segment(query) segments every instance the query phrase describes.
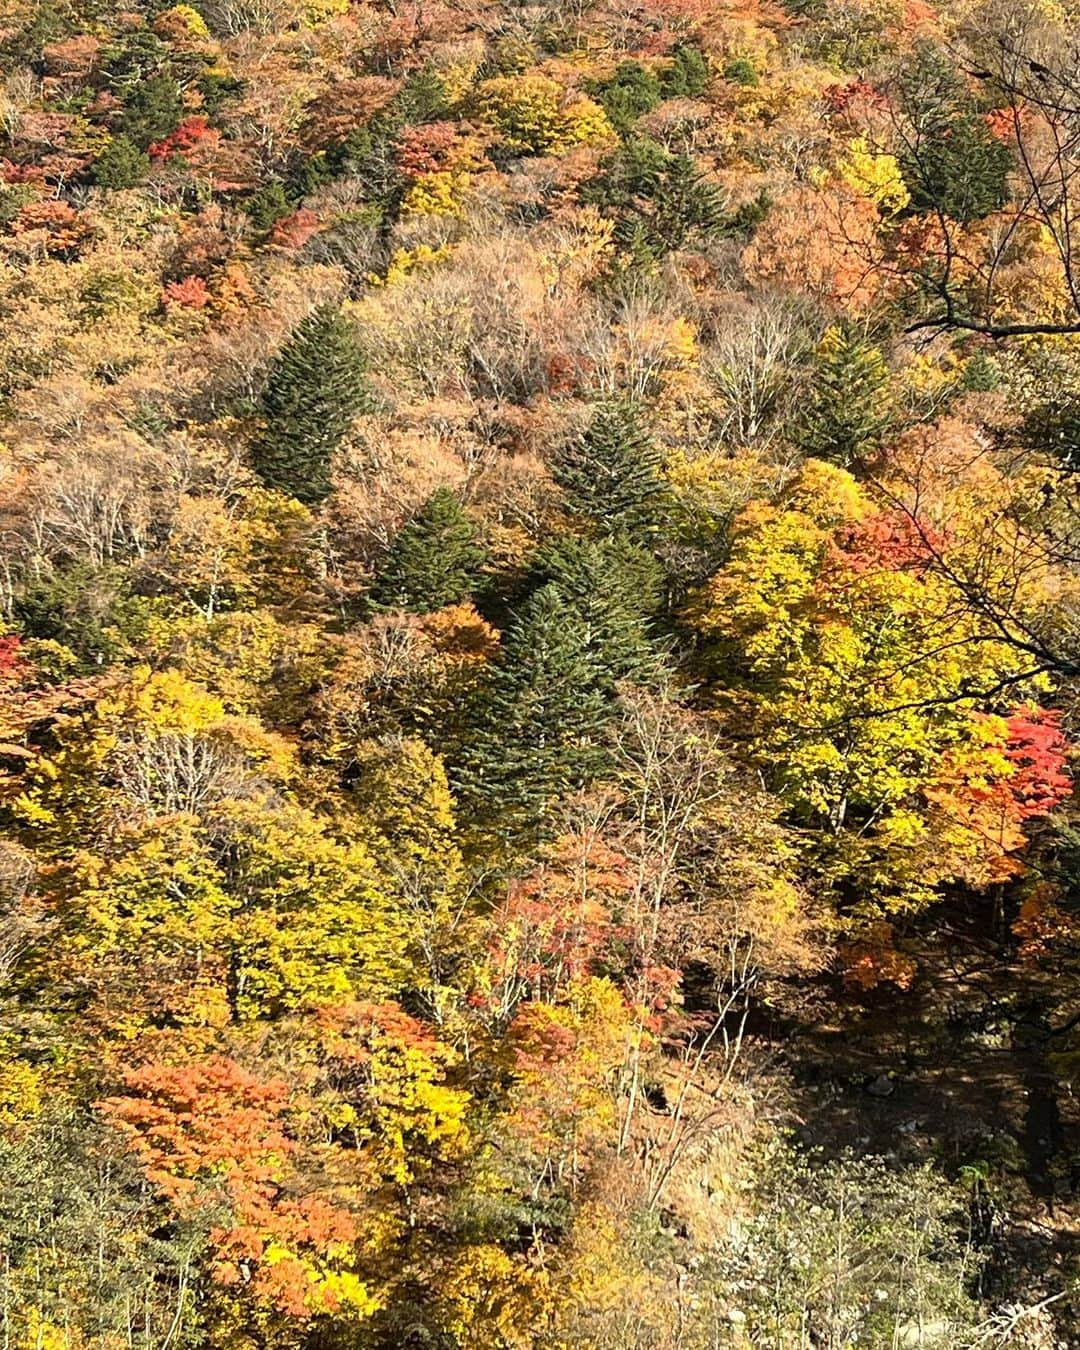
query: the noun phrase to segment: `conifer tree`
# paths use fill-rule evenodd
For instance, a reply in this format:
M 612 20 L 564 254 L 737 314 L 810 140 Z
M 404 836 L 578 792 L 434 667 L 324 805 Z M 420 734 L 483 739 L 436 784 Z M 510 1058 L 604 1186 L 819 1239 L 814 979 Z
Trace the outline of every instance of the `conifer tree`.
M 570 534 L 561 536 L 540 551 L 533 563 L 532 576 L 535 585 L 555 583 L 565 600 L 573 606 L 586 628 L 588 649 L 596 663 L 604 691 L 613 694 L 615 683 L 626 678 L 644 682 L 658 671 L 660 660 L 649 638 L 648 619 L 660 604 L 661 568 L 652 555 L 623 536 L 591 538 Z
M 92 166 L 90 171 L 95 185 L 101 188 L 121 190 L 135 186 L 145 178 L 150 169 L 150 158 L 144 151 L 139 149 L 130 137 L 118 134 L 109 141 Z
M 1009 177 L 1014 167 L 1013 152 L 992 134 L 979 103 L 945 51 L 925 42 L 916 46 L 898 81 L 899 106 L 908 124 L 906 151 L 900 157 L 901 170 L 910 195 L 909 210 L 914 213 L 937 212 L 967 224 L 1002 208 L 1009 197 Z
M 653 202 L 650 224 L 663 252 L 680 250 L 697 238 L 707 238 L 724 233 L 726 222 L 724 198 L 718 187 L 708 180 L 689 155 L 677 155 L 672 158 L 658 186 Z
M 263 425 L 251 448 L 255 470 L 266 486 L 283 491 L 309 506 L 321 502 L 330 492 L 330 461 L 356 416 L 371 406 L 371 396 L 365 376 L 365 362 L 347 321 L 334 305 L 322 305 L 300 323 L 281 349 L 270 371 L 258 406 Z
M 133 84 L 127 98 L 120 126 L 139 150 L 144 150 L 151 144 L 168 136 L 177 126 L 184 114 L 184 105 L 181 90 L 175 78 L 165 70 Z
M 671 53 L 671 64 L 661 77 L 662 91 L 665 98 L 679 97 L 694 98 L 700 97 L 707 87 L 709 75 L 707 62 L 699 48 L 689 43 L 678 43 Z
M 827 331 L 817 350 L 809 404 L 804 416 L 799 437 L 802 448 L 810 455 L 847 466 L 868 451 L 877 448 L 891 421 L 888 369 L 880 351 L 856 335 L 835 325 Z
M 661 476 L 662 457 L 643 426 L 637 407 L 625 401 L 600 405 L 584 435 L 560 449 L 552 466 L 554 479 L 564 491 L 570 511 L 591 518 L 606 533 L 625 531 L 634 534 L 656 532 L 661 521 L 667 495 Z
M 407 609 L 424 614 L 463 600 L 475 590 L 479 581 L 479 570 L 485 559 L 486 552 L 476 541 L 475 529 L 455 493 L 444 487 L 438 489 L 424 504 L 416 516 L 404 525 L 395 538 L 378 574 L 371 598 L 379 608 Z
M 587 624 L 562 594 L 557 584 L 544 585 L 528 599 L 507 632 L 501 653 L 475 705 L 472 729 L 461 754 L 454 782 L 466 811 L 508 842 L 540 832 L 551 801 L 585 783 L 604 763 L 600 738 L 613 701 L 601 691 L 602 674 L 591 649 Z

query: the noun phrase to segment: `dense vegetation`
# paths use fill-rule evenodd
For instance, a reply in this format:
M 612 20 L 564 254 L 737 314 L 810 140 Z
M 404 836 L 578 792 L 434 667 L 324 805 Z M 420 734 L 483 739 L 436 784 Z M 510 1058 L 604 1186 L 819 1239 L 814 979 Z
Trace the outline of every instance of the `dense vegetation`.
M 1074 272 L 1080 189 L 1080 58 L 1072 0 L 582 0 L 572 5 L 424 0 L 0 0 L 0 976 L 0 1324 L 5 1350 L 394 1350 L 1029 1347 L 1080 1345 L 1080 1122 L 1070 1086 L 1080 1060 L 1080 830 L 1070 772 L 1080 708 L 1080 278 Z

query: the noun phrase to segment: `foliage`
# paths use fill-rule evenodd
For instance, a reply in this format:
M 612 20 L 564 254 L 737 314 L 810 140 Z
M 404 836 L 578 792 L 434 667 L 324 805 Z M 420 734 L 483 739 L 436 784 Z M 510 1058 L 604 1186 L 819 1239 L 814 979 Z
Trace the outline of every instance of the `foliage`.
M 241 0 L 121 5 L 105 0 L 0 0 L 0 1318 L 9 1350 L 716 1349 L 721 1346 L 1066 1344 L 1079 1320 L 1070 1280 L 1080 937 L 1074 762 L 1080 639 L 1077 44 L 1066 5 L 869 0 L 520 6 Z M 974 1154 L 968 1177 L 966 1231 L 950 1178 Z M 793 1152 L 781 1132 L 792 1119 L 823 1154 Z
M 479 695 L 472 728 L 463 750 L 455 779 L 468 810 L 490 817 L 498 834 L 512 840 L 541 826 L 555 798 L 587 781 L 603 762 L 599 738 L 605 719 L 607 701 L 600 688 L 601 671 L 591 648 L 589 627 L 555 582 L 546 584 L 531 595 L 508 630 L 499 657 Z
M 308 505 L 320 502 L 330 491 L 330 460 L 359 413 L 370 408 L 364 361 L 346 318 L 332 306 L 319 307 L 299 324 L 274 361 L 259 400 L 260 428 L 252 444 L 252 458 L 259 476 L 268 487 L 280 489 Z
M 945 1347 L 964 1343 L 965 1334 L 974 1331 L 978 1315 L 966 1291 L 978 1258 L 965 1249 L 959 1199 L 928 1169 L 891 1170 L 882 1159 L 805 1160 L 783 1153 L 770 1161 L 764 1179 L 765 1205 L 743 1237 L 729 1280 L 737 1292 L 739 1320 L 753 1344 L 762 1334 L 801 1338 L 810 1325 L 831 1344 L 917 1335 L 923 1344 Z M 755 1275 L 761 1269 L 770 1272 L 768 1281 Z
M 463 601 L 477 589 L 485 552 L 476 541 L 474 528 L 456 496 L 449 489 L 440 488 L 423 505 L 415 517 L 404 525 L 396 536 L 376 578 L 372 593 L 373 602 L 381 607 L 411 609 L 421 613 L 428 613 Z
M 662 457 L 649 436 L 640 409 L 626 402 L 599 406 L 582 436 L 561 447 L 553 465 L 553 477 L 563 490 L 570 510 L 590 519 L 599 530 L 647 535 L 659 528 L 665 495 L 661 473 Z
M 929 45 L 920 45 L 901 77 L 901 100 L 912 129 L 900 163 L 910 195 L 911 211 L 938 211 L 960 222 L 971 222 L 1002 208 L 1008 197 L 1008 176 L 1014 164 L 1009 148 L 994 136 L 955 69 L 942 52 Z
M 809 454 L 849 467 L 878 448 L 889 428 L 891 415 L 888 368 L 880 351 L 854 334 L 834 325 L 829 329 L 816 349 L 809 398 L 800 429 L 800 442 Z

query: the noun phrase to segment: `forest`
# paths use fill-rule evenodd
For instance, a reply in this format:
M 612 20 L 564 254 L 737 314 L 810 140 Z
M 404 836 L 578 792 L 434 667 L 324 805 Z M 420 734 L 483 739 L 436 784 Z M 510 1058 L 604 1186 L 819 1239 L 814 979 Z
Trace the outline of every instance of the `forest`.
M 1066 1350 L 1080 1343 L 1080 716 L 1080 2 L 1068 0 L 0 0 L 0 1350 Z

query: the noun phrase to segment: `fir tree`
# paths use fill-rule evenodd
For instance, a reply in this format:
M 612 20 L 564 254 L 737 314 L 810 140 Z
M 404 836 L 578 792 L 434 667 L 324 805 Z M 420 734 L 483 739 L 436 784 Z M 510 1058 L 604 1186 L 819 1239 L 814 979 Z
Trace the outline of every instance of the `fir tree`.
M 453 492 L 445 487 L 437 490 L 423 505 L 417 515 L 398 532 L 378 574 L 371 598 L 379 608 L 405 609 L 426 613 L 463 600 L 476 589 L 486 552 L 476 541 L 475 528 Z
M 642 424 L 638 409 L 629 402 L 611 402 L 600 406 L 583 436 L 559 450 L 552 468 L 554 478 L 565 493 L 570 511 L 591 518 L 604 532 L 654 533 L 662 521 L 667 495 L 661 475 L 662 457 Z
M 703 94 L 708 84 L 709 72 L 706 60 L 700 49 L 692 44 L 680 43 L 671 51 L 671 65 L 661 78 L 662 90 L 665 98 L 679 97 L 698 98 Z
M 901 170 L 910 194 L 909 210 L 914 213 L 938 212 L 966 224 L 1001 209 L 1009 197 L 1009 177 L 1015 165 L 1012 150 L 993 135 L 980 108 L 946 52 L 927 43 L 918 43 L 898 82 L 899 104 L 910 125 L 907 150 L 900 158 Z
M 880 350 L 838 325 L 828 330 L 817 350 L 809 404 L 803 418 L 799 436 L 800 445 L 808 454 L 847 466 L 864 454 L 878 447 L 890 424 L 889 373 Z
M 665 252 L 682 249 L 696 239 L 713 237 L 724 232 L 726 224 L 724 198 L 717 186 L 709 181 L 689 155 L 674 156 L 661 179 L 654 197 L 654 209 L 651 216 L 652 229 Z
M 330 492 L 330 460 L 358 413 L 371 407 L 372 399 L 366 380 L 364 360 L 349 325 L 335 306 L 323 305 L 301 322 L 285 344 L 271 369 L 258 406 L 263 425 L 252 446 L 253 464 L 260 478 L 269 487 L 285 492 L 309 506 L 321 502 Z
M 662 97 L 660 83 L 656 75 L 637 61 L 625 61 L 620 64 L 609 82 L 595 88 L 610 122 L 622 134 L 628 133 L 636 120 L 642 115 L 651 111 L 658 105 Z
M 531 595 L 507 632 L 501 653 L 474 707 L 472 728 L 461 754 L 454 782 L 463 804 L 474 819 L 483 818 L 506 842 L 541 833 L 550 804 L 562 794 L 584 785 L 603 765 L 601 738 L 613 702 L 601 691 L 602 674 L 592 653 L 587 625 L 556 584 L 547 584 Z
M 93 164 L 90 171 L 95 185 L 105 189 L 124 189 L 136 186 L 145 178 L 150 169 L 150 160 L 148 155 L 137 147 L 127 135 L 117 135 L 110 140 Z
M 279 219 L 287 215 L 294 209 L 294 205 L 283 182 L 277 178 L 268 180 L 247 202 L 244 208 L 255 229 L 263 234 L 269 232 Z
M 570 534 L 561 536 L 541 550 L 532 564 L 532 579 L 536 586 L 554 583 L 585 625 L 588 649 L 596 663 L 605 692 L 612 693 L 617 682 L 624 679 L 644 681 L 655 675 L 661 663 L 649 637 L 648 620 L 660 605 L 662 570 L 652 555 L 623 536 L 591 538 Z
M 177 81 L 168 72 L 160 72 L 133 85 L 126 101 L 122 122 L 122 129 L 137 147 L 144 150 L 154 142 L 165 138 L 175 129 L 184 114 L 183 98 Z
M 423 123 L 443 118 L 447 115 L 450 105 L 445 84 L 435 68 L 430 64 L 425 64 L 421 69 L 408 76 L 396 97 L 395 106 L 405 123 Z

